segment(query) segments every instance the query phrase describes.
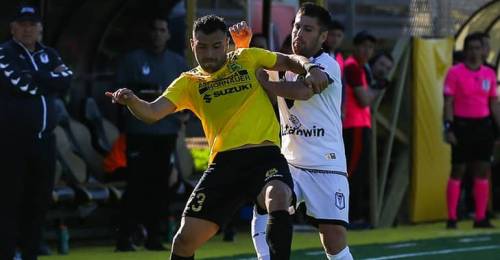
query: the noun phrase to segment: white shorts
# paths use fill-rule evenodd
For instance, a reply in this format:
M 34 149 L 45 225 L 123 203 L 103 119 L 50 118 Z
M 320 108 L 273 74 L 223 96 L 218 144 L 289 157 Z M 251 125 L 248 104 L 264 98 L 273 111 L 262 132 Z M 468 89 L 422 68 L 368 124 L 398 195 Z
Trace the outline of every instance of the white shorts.
M 297 205 L 304 201 L 307 209 L 306 214 L 311 217 L 318 223 L 332 223 L 347 226 L 348 222 L 349 200 L 349 185 L 346 173 L 335 171 L 314 170 L 298 168 L 289 164 L 290 171 L 294 182 L 294 191 L 297 197 Z

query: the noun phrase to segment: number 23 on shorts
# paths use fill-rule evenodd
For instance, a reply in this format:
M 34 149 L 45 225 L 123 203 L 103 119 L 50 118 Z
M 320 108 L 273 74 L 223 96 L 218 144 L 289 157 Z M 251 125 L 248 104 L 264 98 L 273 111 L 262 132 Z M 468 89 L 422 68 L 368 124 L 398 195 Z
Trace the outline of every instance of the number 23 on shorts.
M 201 211 L 204 202 L 206 198 L 206 195 L 203 193 L 198 193 L 194 195 L 192 199 L 195 200 L 192 204 L 191 206 L 191 210 L 195 212 L 197 212 Z

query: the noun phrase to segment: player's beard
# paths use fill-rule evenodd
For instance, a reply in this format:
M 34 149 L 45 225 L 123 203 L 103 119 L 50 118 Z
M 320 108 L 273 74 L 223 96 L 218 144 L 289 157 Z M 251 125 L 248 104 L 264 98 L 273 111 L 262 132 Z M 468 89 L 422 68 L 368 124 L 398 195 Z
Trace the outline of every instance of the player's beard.
M 317 38 L 308 42 L 312 44 L 310 46 L 306 41 L 297 39 L 293 41 L 292 42 L 292 49 L 294 54 L 303 56 L 308 58 L 313 56 L 318 50 L 316 50 L 318 46 L 311 46 L 315 44 L 318 40 L 319 42 L 319 37 L 315 37 Z
M 203 60 L 200 64 L 204 71 L 208 72 L 209 73 L 213 73 L 217 71 L 223 66 L 225 61 L 221 60 L 209 59 L 211 60 Z

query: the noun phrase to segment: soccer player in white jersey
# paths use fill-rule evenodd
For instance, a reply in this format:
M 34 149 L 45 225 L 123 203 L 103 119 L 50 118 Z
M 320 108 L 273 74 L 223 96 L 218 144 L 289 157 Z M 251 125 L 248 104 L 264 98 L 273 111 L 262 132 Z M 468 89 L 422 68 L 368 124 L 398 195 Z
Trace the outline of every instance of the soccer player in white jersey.
M 286 82 L 269 82 L 262 76 L 260 80 L 269 93 L 277 95 L 281 126 L 282 144 L 282 153 L 286 156 L 295 185 L 294 190 L 296 194 L 298 203 L 305 202 L 307 209 L 307 216 L 319 230 L 320 239 L 328 259 L 353 259 L 347 244 L 347 232 L 349 201 L 349 187 L 347 177 L 346 161 L 342 135 L 341 108 L 342 90 L 340 69 L 338 63 L 321 49 L 328 33 L 328 25 L 331 20 L 329 12 L 320 6 L 310 3 L 306 3 L 299 9 L 294 21 L 292 33 L 292 47 L 294 54 L 298 54 L 309 58 L 311 62 L 320 66 L 327 75 L 330 81 L 329 86 L 322 92 L 315 95 L 306 100 L 293 100 L 282 97 L 292 97 L 285 87 L 292 87 L 291 82 L 300 82 L 302 77 L 287 71 L 286 76 Z M 255 209 L 252 224 L 252 235 L 259 259 L 270 259 L 265 238 L 267 215 L 261 215 Z

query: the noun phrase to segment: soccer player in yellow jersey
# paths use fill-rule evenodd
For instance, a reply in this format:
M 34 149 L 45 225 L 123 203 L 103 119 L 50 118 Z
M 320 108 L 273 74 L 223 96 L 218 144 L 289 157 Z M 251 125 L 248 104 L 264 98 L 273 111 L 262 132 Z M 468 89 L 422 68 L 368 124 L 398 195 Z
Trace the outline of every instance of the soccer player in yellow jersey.
M 292 233 L 292 225 L 288 209 L 290 205 L 293 185 L 287 163 L 279 148 L 279 135 L 280 127 L 265 91 L 256 79 L 255 70 L 261 67 L 272 70 L 287 70 L 306 75 L 304 82 L 295 88 L 290 88 L 290 96 L 296 97 L 305 93 L 320 92 L 328 85 L 328 79 L 320 69 L 306 58 L 296 55 L 286 55 L 253 48 L 228 52 L 229 40 L 227 26 L 222 18 L 214 15 L 209 15 L 197 19 L 194 24 L 191 46 L 199 66 L 176 79 L 159 98 L 152 102 L 141 100 L 130 89 L 120 89 L 113 93 L 105 93 L 115 102 L 127 106 L 136 117 L 146 122 L 152 123 L 171 113 L 185 109 L 193 111 L 201 120 L 211 150 L 208 168 L 193 191 L 183 213 L 180 227 L 174 239 L 172 250 L 171 259 L 193 259 L 196 250 L 217 233 L 220 227 L 225 225 L 239 207 L 247 201 L 257 199 L 257 203 L 268 211 L 270 216 L 267 228 L 267 238 L 272 259 L 289 259 Z

